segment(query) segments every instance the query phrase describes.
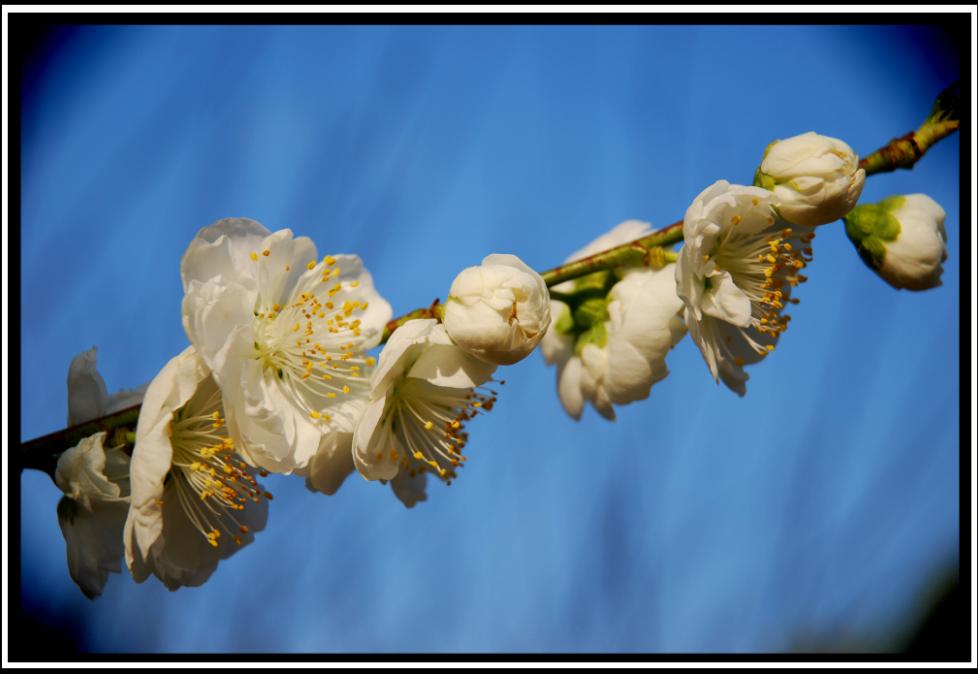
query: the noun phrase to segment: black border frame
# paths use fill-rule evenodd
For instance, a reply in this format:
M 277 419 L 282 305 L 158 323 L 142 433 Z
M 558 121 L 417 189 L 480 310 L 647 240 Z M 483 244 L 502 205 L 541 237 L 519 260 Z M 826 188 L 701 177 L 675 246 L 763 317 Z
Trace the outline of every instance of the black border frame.
M 487 653 L 449 654 L 409 653 L 236 654 L 95 653 L 64 656 L 44 652 L 43 645 L 35 644 L 28 627 L 24 625 L 21 601 L 21 524 L 20 520 L 21 480 L 14 449 L 21 441 L 19 388 L 21 384 L 21 198 L 21 103 L 26 65 L 30 65 L 30 52 L 51 26 L 118 25 L 476 25 L 746 25 L 899 25 L 927 23 L 961 35 L 961 44 L 974 45 L 968 12 L 876 14 L 871 13 L 781 14 L 650 13 L 634 12 L 607 14 L 561 13 L 474 14 L 464 13 L 173 13 L 47 13 L 8 12 L 8 223 L 8 376 L 7 479 L 6 492 L 10 504 L 6 542 L 8 565 L 8 661 L 15 662 L 268 662 L 489 662 L 625 662 L 781 663 L 818 662 L 886 663 L 893 662 L 973 662 L 971 640 L 975 627 L 971 622 L 971 603 L 973 599 L 971 546 L 973 533 L 970 506 L 972 467 L 970 448 L 970 423 L 974 408 L 971 398 L 971 318 L 974 307 L 971 295 L 971 239 L 974 234 L 967 225 L 960 228 L 962 259 L 959 280 L 962 302 L 959 312 L 961 335 L 960 345 L 959 514 L 959 599 L 958 648 L 944 657 L 909 653 L 672 653 Z M 961 52 L 962 120 L 959 136 L 962 149 L 959 169 L 962 223 L 973 223 L 971 160 L 972 134 L 971 86 L 972 66 L 969 50 Z

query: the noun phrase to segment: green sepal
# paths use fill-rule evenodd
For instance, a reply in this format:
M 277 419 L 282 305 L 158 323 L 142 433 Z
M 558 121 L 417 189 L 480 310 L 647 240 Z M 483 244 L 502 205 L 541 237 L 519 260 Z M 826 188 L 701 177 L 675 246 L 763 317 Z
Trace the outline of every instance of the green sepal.
M 599 348 L 603 348 L 607 345 L 608 335 L 606 325 L 603 321 L 595 324 L 580 334 L 575 343 L 574 352 L 576 356 L 580 357 L 585 347 L 589 344 L 593 344 Z
M 607 305 L 607 301 L 606 297 L 591 297 L 579 303 L 573 310 L 573 322 L 578 326 L 587 330 L 599 324 L 603 324 L 608 318 Z
M 575 330 L 575 323 L 570 310 L 565 307 L 561 312 L 559 317 L 554 325 L 555 330 L 560 334 L 572 334 Z
M 767 190 L 772 191 L 776 185 L 775 179 L 762 171 L 760 167 L 758 167 L 755 173 L 754 178 L 753 185 Z
M 887 242 L 895 241 L 900 234 L 901 228 L 899 221 L 892 212 L 904 204 L 905 196 L 895 195 L 874 204 L 859 205 L 843 218 L 847 236 L 855 246 L 862 260 L 872 269 L 879 269 L 885 258 Z
M 877 204 L 886 211 L 887 211 L 896 223 L 897 230 L 892 239 L 889 240 L 894 240 L 899 233 L 899 223 L 893 215 L 892 217 L 892 211 L 902 207 L 906 201 L 906 195 L 894 195 L 884 199 Z

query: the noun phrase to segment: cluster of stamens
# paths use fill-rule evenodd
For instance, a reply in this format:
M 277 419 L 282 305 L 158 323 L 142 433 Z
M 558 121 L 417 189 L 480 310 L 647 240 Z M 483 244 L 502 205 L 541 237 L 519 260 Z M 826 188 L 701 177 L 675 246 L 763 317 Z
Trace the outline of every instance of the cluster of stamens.
M 235 451 L 233 442 L 227 434 L 225 423 L 220 411 L 220 394 L 215 385 L 201 405 L 193 400 L 177 413 L 171 425 L 171 441 L 173 453 L 170 483 L 172 487 L 163 497 L 177 498 L 190 521 L 212 547 L 218 547 L 224 534 L 238 545 L 243 543 L 242 536 L 251 530 L 234 515 L 244 510 L 249 503 L 260 503 L 262 499 L 271 500 L 272 494 L 263 490 L 253 474 L 255 470 L 246 464 Z M 268 476 L 266 471 L 257 471 L 260 476 Z
M 791 296 L 791 290 L 808 279 L 801 271 L 814 259 L 811 243 L 816 234 L 809 228 L 784 228 L 779 231 L 766 230 L 756 234 L 741 235 L 737 227 L 742 217 L 736 214 L 731 220 L 730 233 L 719 247 L 715 256 L 719 267 L 731 272 L 737 285 L 750 299 L 752 307 L 751 326 L 760 334 L 775 339 L 787 330 L 792 316 L 782 313 L 787 304 L 798 304 L 799 300 Z M 760 344 L 745 334 L 749 344 L 757 353 L 764 355 L 774 350 L 774 343 Z M 774 226 L 776 219 L 769 215 L 767 223 Z M 743 359 L 734 358 L 738 365 L 743 365 Z
M 399 462 L 400 468 L 413 477 L 425 471 L 432 473 L 448 485 L 457 477 L 457 470 L 461 468 L 467 459 L 462 452 L 470 437 L 464 429 L 466 422 L 493 409 L 498 395 L 496 391 L 482 386 L 453 395 L 442 392 L 416 396 L 408 395 L 399 396 L 397 406 L 392 415 L 394 445 L 389 450 L 391 460 Z M 378 454 L 377 459 L 382 459 L 382 454 Z
M 313 259 L 306 264 L 309 272 L 321 266 L 320 289 L 298 293 L 284 306 L 275 304 L 254 313 L 259 322 L 259 339 L 255 341 L 256 358 L 262 361 L 264 368 L 278 379 L 296 404 L 313 420 L 329 423 L 333 419 L 329 409 L 332 400 L 351 393 L 354 389 L 364 390 L 367 386 L 367 369 L 375 365 L 375 358 L 361 353 L 362 319 L 357 315 L 368 309 L 368 301 L 344 298 L 342 293 L 359 288 L 359 280 L 339 281 L 342 271 L 335 258 L 327 254 L 319 264 Z M 252 253 L 252 259 L 258 261 L 267 256 L 267 251 Z
M 758 254 L 757 261 L 765 265 L 763 272 L 764 279 L 760 287 L 765 291 L 757 301 L 761 306 L 760 316 L 754 318 L 754 325 L 758 332 L 776 337 L 786 330 L 791 317 L 782 313 L 786 303 L 799 304 L 799 299 L 789 297 L 790 291 L 784 287 L 793 288 L 807 281 L 807 277 L 799 272 L 812 261 L 812 249 L 810 244 L 815 235 L 811 231 L 796 235 L 791 228 L 785 228 L 779 234 L 767 240 L 768 251 Z

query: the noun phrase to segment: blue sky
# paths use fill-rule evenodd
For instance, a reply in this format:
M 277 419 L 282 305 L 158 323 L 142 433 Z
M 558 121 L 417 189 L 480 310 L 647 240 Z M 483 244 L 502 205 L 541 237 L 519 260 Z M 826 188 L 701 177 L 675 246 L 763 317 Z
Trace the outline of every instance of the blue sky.
M 589 409 L 579 423 L 565 416 L 556 397 L 554 372 L 537 353 L 510 369 L 496 409 L 471 423 L 468 468 L 450 488 L 432 484 L 428 500 L 409 512 L 382 486 L 352 476 L 333 498 L 307 492 L 300 480 L 272 476 L 269 526 L 200 588 L 171 593 L 153 579 L 137 586 L 127 574 L 111 577 L 101 598 L 89 603 L 69 579 L 54 507 L 60 494 L 47 476 L 28 471 L 21 478 L 23 597 L 28 609 L 71 625 L 90 651 L 263 652 L 764 652 L 858 642 L 884 649 L 908 622 L 938 575 L 957 565 L 959 414 L 959 143 L 956 135 L 936 146 L 914 169 L 870 178 L 863 201 L 925 191 L 947 210 L 948 254 L 943 287 L 922 293 L 894 291 L 861 264 L 838 222 L 820 229 L 808 282 L 778 351 L 753 369 L 744 399 L 714 384 L 694 344 L 686 339 L 669 355 L 670 376 L 610 424 Z M 934 29 L 893 26 L 117 27 L 74 30 L 29 82 L 22 99 L 21 420 L 24 440 L 64 427 L 65 377 L 72 356 L 95 345 L 109 390 L 143 384 L 188 343 L 180 323 L 179 257 L 197 229 L 222 217 L 245 216 L 313 238 L 322 253 L 358 253 L 397 314 L 445 297 L 454 274 L 492 252 L 513 253 L 542 271 L 626 218 L 668 225 L 714 180 L 748 183 L 768 141 L 812 130 L 842 139 L 864 154 L 919 125 L 939 91 L 958 77 L 958 45 Z

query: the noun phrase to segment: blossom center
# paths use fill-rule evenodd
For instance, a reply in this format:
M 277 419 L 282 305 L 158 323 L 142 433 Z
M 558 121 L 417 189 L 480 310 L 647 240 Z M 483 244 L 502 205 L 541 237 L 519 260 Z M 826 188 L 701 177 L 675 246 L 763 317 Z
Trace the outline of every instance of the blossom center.
M 342 271 L 335 258 L 326 255 L 320 263 L 309 261 L 307 270 L 320 269 L 320 280 L 302 293 L 296 289 L 283 305 L 260 306 L 255 310 L 256 327 L 253 357 L 260 362 L 266 377 L 277 384 L 294 404 L 312 419 L 328 423 L 333 419 L 328 409 L 335 404 L 335 400 L 354 392 L 364 394 L 370 385 L 365 378 L 365 370 L 375 364 L 375 358 L 363 354 L 365 337 L 361 332 L 361 317 L 369 303 L 357 298 L 358 280 L 339 281 Z M 260 264 L 265 263 L 266 255 L 255 252 L 251 257 Z M 286 274 L 292 270 L 286 264 Z
M 457 476 L 457 471 L 467 459 L 462 452 L 468 441 L 468 435 L 464 428 L 466 422 L 479 414 L 491 411 L 496 401 L 496 391 L 483 387 L 461 389 L 439 386 L 414 378 L 407 378 L 396 386 L 392 398 L 394 403 L 387 413 L 393 444 L 390 450 L 392 459 L 400 461 L 400 470 L 407 470 L 411 478 L 425 471 L 432 473 L 448 484 Z
M 221 537 L 225 536 L 238 545 L 242 544 L 241 534 L 249 534 L 249 528 L 240 522 L 235 513 L 242 511 L 251 503 L 259 503 L 262 498 L 271 499 L 273 495 L 262 490 L 254 476 L 255 471 L 235 453 L 233 442 L 228 435 L 222 414 L 220 390 L 209 376 L 200 386 L 190 401 L 175 413 L 170 428 L 170 438 L 173 451 L 168 492 L 170 497 L 177 498 L 192 524 L 213 547 L 218 547 Z M 262 476 L 268 475 L 265 471 L 259 471 Z
M 742 218 L 736 214 L 731 220 L 731 226 L 722 241 L 715 247 L 712 258 L 718 268 L 729 272 L 734 283 L 751 301 L 751 325 L 759 333 L 775 338 L 787 329 L 792 316 L 782 313 L 787 304 L 799 304 L 799 299 L 790 297 L 792 288 L 808 280 L 801 272 L 813 259 L 811 243 L 815 236 L 812 228 L 800 226 L 779 228 L 779 222 L 772 216 L 768 217 L 768 227 L 754 232 L 739 226 Z M 774 349 L 773 344 L 761 345 L 746 335 L 752 348 L 759 353 L 764 354 Z

